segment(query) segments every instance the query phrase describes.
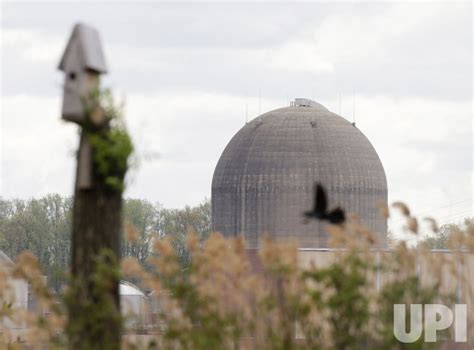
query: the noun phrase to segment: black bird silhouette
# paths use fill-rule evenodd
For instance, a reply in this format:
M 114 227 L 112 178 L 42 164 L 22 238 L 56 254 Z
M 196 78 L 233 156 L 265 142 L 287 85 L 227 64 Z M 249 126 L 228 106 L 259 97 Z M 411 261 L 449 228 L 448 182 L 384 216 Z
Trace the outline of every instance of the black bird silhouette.
M 339 207 L 336 208 L 330 211 L 327 210 L 327 198 L 326 193 L 323 187 L 319 183 L 315 183 L 314 194 L 315 194 L 314 201 L 314 206 L 313 210 L 304 212 L 304 216 L 309 219 L 313 219 L 326 220 L 333 224 L 340 224 L 344 223 L 345 219 L 345 214 L 343 210 Z

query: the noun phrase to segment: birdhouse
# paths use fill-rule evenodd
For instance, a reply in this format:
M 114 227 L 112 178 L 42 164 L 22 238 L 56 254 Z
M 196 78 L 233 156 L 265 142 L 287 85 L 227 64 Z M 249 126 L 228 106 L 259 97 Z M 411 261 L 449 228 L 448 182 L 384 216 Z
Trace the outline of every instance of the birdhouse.
M 58 68 L 65 73 L 64 93 L 62 111 L 62 118 L 68 121 L 79 123 L 83 122 L 85 117 L 84 104 L 84 100 L 90 92 L 99 87 L 99 75 L 107 72 L 106 65 L 101 45 L 99 34 L 97 30 L 89 26 L 80 23 L 75 25 Z

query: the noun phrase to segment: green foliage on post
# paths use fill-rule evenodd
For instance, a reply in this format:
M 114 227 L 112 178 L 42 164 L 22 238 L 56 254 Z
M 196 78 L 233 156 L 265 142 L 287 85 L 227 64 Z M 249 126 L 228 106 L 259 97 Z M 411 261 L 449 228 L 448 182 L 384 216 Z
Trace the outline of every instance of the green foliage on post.
M 124 178 L 128 168 L 128 159 L 133 151 L 133 146 L 129 136 L 125 130 L 117 129 L 111 129 L 89 134 L 89 139 L 93 149 L 93 158 L 94 164 L 99 176 L 103 177 L 105 183 L 109 189 L 119 192 L 123 192 L 124 188 Z
M 110 190 L 122 193 L 125 189 L 124 182 L 124 178 L 129 166 L 129 159 L 133 151 L 133 144 L 124 124 L 122 119 L 123 103 L 119 104 L 116 103 L 109 89 L 104 90 L 96 90 L 91 93 L 88 99 L 84 101 L 86 107 L 85 110 L 88 116 L 83 128 L 92 146 L 93 168 L 96 172 L 96 176 L 102 178 L 104 183 Z

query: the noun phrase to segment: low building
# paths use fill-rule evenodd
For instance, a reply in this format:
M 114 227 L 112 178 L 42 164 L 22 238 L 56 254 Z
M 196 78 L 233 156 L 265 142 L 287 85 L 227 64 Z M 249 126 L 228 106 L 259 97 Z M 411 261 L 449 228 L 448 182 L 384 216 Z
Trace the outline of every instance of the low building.
M 146 323 L 146 318 L 148 307 L 147 297 L 138 287 L 131 283 L 126 281 L 121 281 L 119 290 L 120 294 L 121 312 L 125 319 L 125 326 L 130 327 L 138 325 L 142 325 Z
M 11 304 L 12 310 L 22 310 L 26 311 L 28 308 L 28 283 L 24 280 L 13 278 L 11 275 L 14 262 L 2 251 L 0 251 L 0 283 L 1 287 L 0 296 L 0 304 L 6 303 Z M 5 317 L 0 317 L 0 333 L 4 338 L 7 337 L 14 339 L 18 338 L 26 328 L 26 324 L 14 322 L 9 318 Z

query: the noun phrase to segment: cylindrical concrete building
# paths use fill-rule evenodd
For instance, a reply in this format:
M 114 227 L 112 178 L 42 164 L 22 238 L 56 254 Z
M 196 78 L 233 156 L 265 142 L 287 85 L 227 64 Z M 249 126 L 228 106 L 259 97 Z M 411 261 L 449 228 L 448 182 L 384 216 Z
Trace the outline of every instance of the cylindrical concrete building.
M 365 225 L 378 235 L 378 245 L 385 246 L 387 229 L 385 218 L 381 216 L 378 209 L 381 204 L 387 203 L 387 184 L 384 170 L 376 151 L 359 129 L 343 118 L 327 110 L 324 106 L 307 99 L 296 99 L 291 106 L 268 112 L 256 118 L 244 126 L 231 140 L 220 157 L 213 176 L 211 201 L 213 229 L 227 236 L 244 235 L 249 247 L 255 248 L 260 246 L 263 235 L 267 234 L 277 240 L 295 239 L 301 248 L 322 248 L 327 246 L 327 235 L 322 224 L 315 221 L 305 224 L 302 213 L 313 207 L 313 184 L 318 181 L 327 189 L 330 206 L 340 206 L 348 213 L 357 213 Z

